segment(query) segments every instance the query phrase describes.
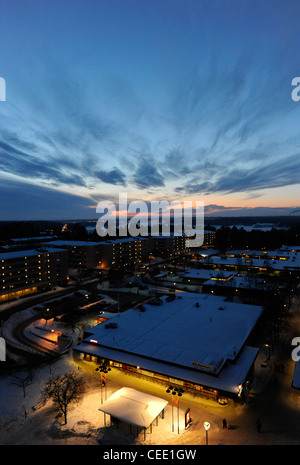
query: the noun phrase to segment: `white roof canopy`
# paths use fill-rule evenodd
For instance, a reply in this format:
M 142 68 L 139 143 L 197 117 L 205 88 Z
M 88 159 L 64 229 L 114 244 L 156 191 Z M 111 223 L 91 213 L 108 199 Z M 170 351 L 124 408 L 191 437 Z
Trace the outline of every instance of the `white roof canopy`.
M 165 407 L 168 403 L 164 399 L 143 393 L 134 389 L 124 387 L 113 394 L 110 397 L 99 409 L 101 411 L 125 422 L 134 425 L 147 428 L 152 423 Z

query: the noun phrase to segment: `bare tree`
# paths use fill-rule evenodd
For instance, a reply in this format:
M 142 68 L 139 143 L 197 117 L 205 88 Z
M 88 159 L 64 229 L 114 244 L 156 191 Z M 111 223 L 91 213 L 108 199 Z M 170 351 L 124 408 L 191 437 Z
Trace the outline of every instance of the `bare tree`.
M 18 375 L 14 376 L 12 383 L 13 384 L 18 386 L 22 388 L 23 390 L 23 395 L 25 399 L 26 395 L 26 387 L 30 385 L 32 382 L 32 376 L 29 372 L 29 374 L 24 373 L 26 374 L 20 375 Z
M 42 392 L 42 396 L 43 400 L 52 399 L 58 410 L 59 410 L 64 414 L 65 424 L 67 424 L 67 410 L 70 403 L 75 402 L 81 400 L 82 396 L 84 392 L 84 381 L 82 377 L 76 371 L 72 371 L 62 376 L 57 375 L 52 377 L 48 380 L 44 389 Z

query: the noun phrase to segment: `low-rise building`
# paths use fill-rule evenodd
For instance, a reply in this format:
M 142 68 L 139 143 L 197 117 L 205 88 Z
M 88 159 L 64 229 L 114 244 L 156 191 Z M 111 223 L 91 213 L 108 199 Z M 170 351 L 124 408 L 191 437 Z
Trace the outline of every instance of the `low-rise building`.
M 206 269 L 191 269 L 181 274 L 181 279 L 183 284 L 200 285 L 206 281 L 210 280 L 215 281 L 232 281 L 232 279 L 237 273 L 232 272 L 228 271 L 222 271 Z
M 252 271 L 277 274 L 278 275 L 286 274 L 288 272 L 293 272 L 300 273 L 300 253 L 298 256 L 296 251 L 266 251 L 261 253 L 259 256 L 257 252 L 252 253 L 249 251 L 242 253 L 241 251 L 237 252 L 232 251 L 222 256 L 212 256 L 204 259 L 200 262 L 202 267 L 231 271 Z
M 263 311 L 262 307 L 229 302 L 225 301 L 223 297 L 182 292 L 172 296 L 156 299 L 152 306 L 152 300 L 120 314 L 88 331 L 82 343 L 74 349 L 74 356 L 101 363 L 105 361 L 112 367 L 145 376 L 151 377 L 166 383 L 176 384 L 194 392 L 216 396 L 238 396 L 246 382 L 253 377 L 253 367 L 259 348 L 248 345 L 247 341 Z

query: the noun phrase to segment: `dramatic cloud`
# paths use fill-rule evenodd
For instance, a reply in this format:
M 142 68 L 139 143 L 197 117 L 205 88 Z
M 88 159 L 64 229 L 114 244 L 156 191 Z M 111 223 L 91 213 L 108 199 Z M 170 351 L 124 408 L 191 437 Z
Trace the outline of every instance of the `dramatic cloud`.
M 164 181 L 163 176 L 159 173 L 157 168 L 155 166 L 153 158 L 154 157 L 142 155 L 138 162 L 138 167 L 135 172 L 133 177 L 133 181 L 139 188 L 160 187 L 164 186 Z
M 54 184 L 58 183 L 63 184 L 67 184 L 81 186 L 85 186 L 85 181 L 78 173 L 72 174 L 70 171 L 65 173 L 50 163 L 30 154 L 15 148 L 14 147 L 3 142 L 0 142 L 0 169 L 5 172 L 26 178 L 44 180 Z
M 7 2 L 2 12 L 4 20 L 0 33 L 0 41 L 7 44 L 2 51 L 3 71 L 7 86 L 7 102 L 0 102 L 0 177 L 14 176 L 43 187 L 51 186 L 61 191 L 75 192 L 88 199 L 103 197 L 116 198 L 120 189 L 126 189 L 132 198 L 203 196 L 212 197 L 211 202 L 229 204 L 243 193 L 243 199 L 255 201 L 259 194 L 261 202 L 270 189 L 295 187 L 295 194 L 288 193 L 284 202 L 293 206 L 299 181 L 300 105 L 291 100 L 291 79 L 299 74 L 298 54 L 300 43 L 298 20 L 300 4 L 289 8 L 277 1 L 271 9 L 264 3 L 225 1 L 197 2 L 151 1 L 146 7 L 136 0 L 112 2 L 89 2 L 85 5 L 45 0 L 43 7 L 34 11 L 17 0 L 13 7 Z M 14 14 L 17 7 L 21 15 Z
M 125 177 L 124 174 L 118 169 L 116 168 L 110 171 L 97 171 L 93 174 L 104 182 L 107 183 L 119 185 L 125 185 L 126 183 Z
M 255 167 L 251 168 L 247 167 L 243 168 L 229 168 L 226 170 L 217 170 L 214 174 L 214 179 L 210 181 L 206 181 L 198 183 L 188 183 L 183 187 L 176 188 L 176 192 L 184 192 L 190 194 L 194 194 L 199 193 L 203 194 L 212 193 L 227 193 L 252 191 L 298 184 L 300 177 L 300 154 L 295 154 L 274 162 L 262 163 Z
M 81 197 L 60 192 L 56 190 L 18 181 L 6 180 L 2 180 L 0 187 L 0 203 L 1 219 L 10 220 L 26 220 L 30 219 L 37 220 L 64 220 L 80 218 L 89 218 L 94 216 L 93 209 L 91 209 L 91 201 Z

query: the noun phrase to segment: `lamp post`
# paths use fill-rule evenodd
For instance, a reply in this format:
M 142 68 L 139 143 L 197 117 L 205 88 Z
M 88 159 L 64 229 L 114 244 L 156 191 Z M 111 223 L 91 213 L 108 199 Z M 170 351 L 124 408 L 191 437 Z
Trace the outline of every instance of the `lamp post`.
M 102 388 L 105 387 L 105 400 L 107 400 L 106 391 L 107 376 L 108 371 L 111 371 L 111 368 L 107 366 L 107 362 L 105 360 L 100 366 L 96 368 L 97 369 L 95 370 L 100 372 L 101 394 L 101 405 L 103 402 Z
M 173 414 L 173 394 L 172 396 L 172 432 L 174 432 L 174 424 L 173 417 L 174 419 Z M 166 391 L 166 393 L 171 393 L 173 389 L 173 388 L 171 385 Z
M 172 432 L 174 432 L 174 412 L 173 408 L 174 404 L 177 405 L 177 412 L 178 432 L 179 435 L 179 397 L 181 397 L 184 392 L 182 388 L 179 388 L 170 386 L 166 391 L 167 393 L 171 393 L 172 397 Z
M 208 431 L 210 427 L 210 423 L 208 422 L 204 422 L 204 424 L 203 425 L 206 432 L 206 445 L 208 445 Z
M 271 355 L 271 345 L 267 343 L 265 344 L 264 345 L 265 349 L 266 347 L 266 352 L 267 360 L 269 360 Z

